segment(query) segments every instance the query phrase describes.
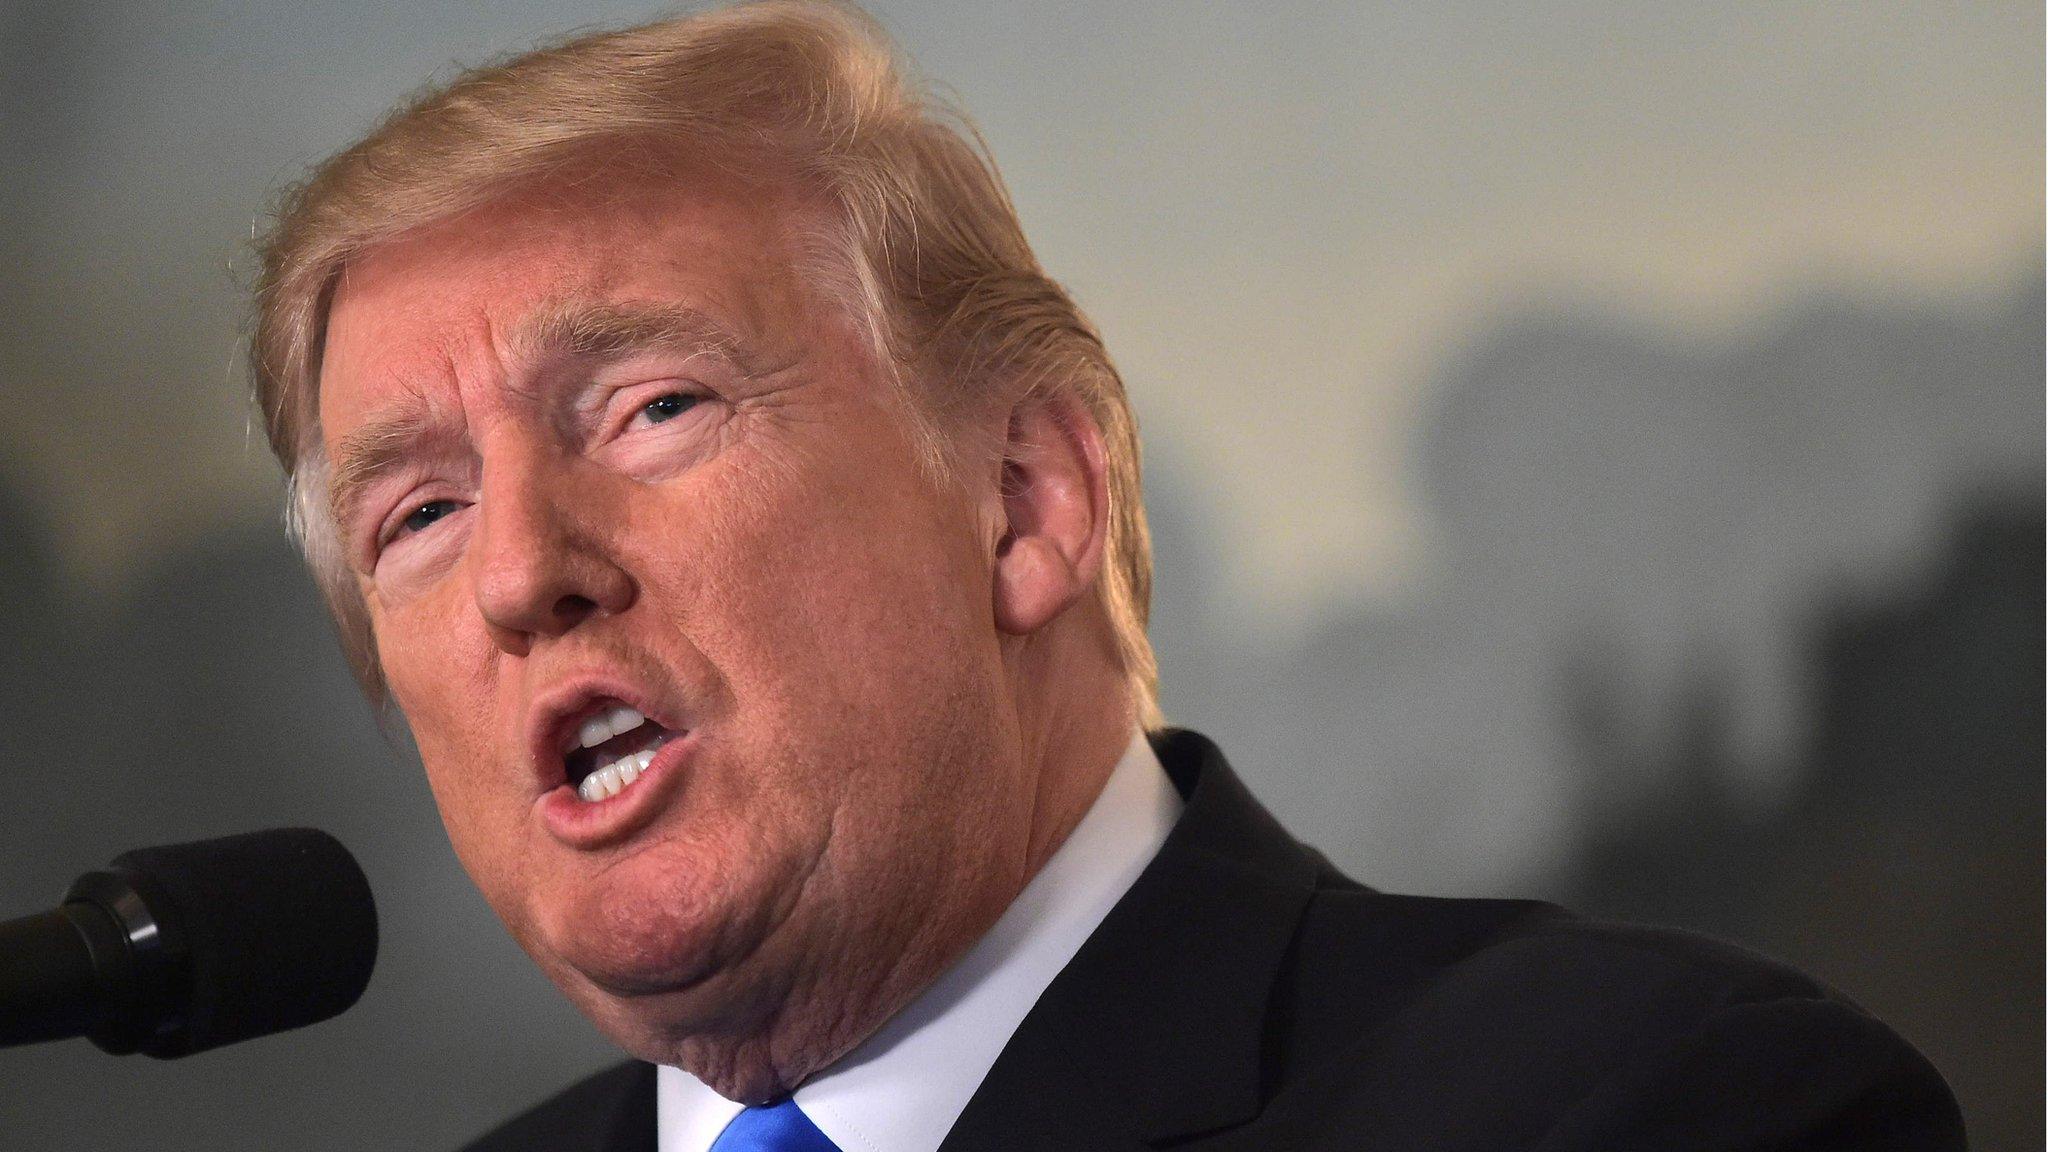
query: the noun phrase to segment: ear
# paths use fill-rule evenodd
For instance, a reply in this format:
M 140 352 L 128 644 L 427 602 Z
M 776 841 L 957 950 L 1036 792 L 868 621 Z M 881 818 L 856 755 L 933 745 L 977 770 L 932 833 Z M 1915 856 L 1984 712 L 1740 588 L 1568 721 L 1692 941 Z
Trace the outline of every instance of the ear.
M 1000 481 L 1004 524 L 995 548 L 993 590 L 995 622 L 1000 631 L 1019 636 L 1039 631 L 1082 597 L 1100 576 L 1109 514 L 1102 431 L 1076 397 L 1027 397 L 1014 408 L 1008 421 Z

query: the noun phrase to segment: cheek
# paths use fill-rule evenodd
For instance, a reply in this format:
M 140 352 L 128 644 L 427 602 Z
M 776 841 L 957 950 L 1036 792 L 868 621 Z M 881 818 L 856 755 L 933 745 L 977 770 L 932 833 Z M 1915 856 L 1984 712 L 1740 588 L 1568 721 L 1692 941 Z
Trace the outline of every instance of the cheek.
M 417 730 L 423 725 L 438 733 L 464 731 L 487 721 L 496 665 L 494 648 L 466 588 L 456 579 L 444 579 L 423 592 L 392 601 L 373 593 L 368 599 L 379 661 L 393 698 Z
M 487 800 L 494 787 L 502 788 L 506 771 L 519 769 L 495 743 L 493 734 L 501 728 L 493 714 L 495 699 L 490 683 L 495 665 L 487 639 L 477 628 L 463 628 L 460 616 L 432 597 L 422 597 L 393 612 L 372 603 L 373 626 L 379 639 L 379 658 L 394 701 L 406 719 L 452 844 L 475 873 L 470 843 L 478 838 Z
M 704 644 L 741 692 L 786 713 L 830 711 L 835 704 L 866 709 L 867 716 L 846 719 L 886 728 L 891 716 L 915 714 L 919 698 L 943 695 L 975 650 L 977 620 L 987 615 L 988 595 L 929 494 L 874 485 L 827 484 L 793 491 L 764 486 L 710 519 L 701 576 L 706 607 Z

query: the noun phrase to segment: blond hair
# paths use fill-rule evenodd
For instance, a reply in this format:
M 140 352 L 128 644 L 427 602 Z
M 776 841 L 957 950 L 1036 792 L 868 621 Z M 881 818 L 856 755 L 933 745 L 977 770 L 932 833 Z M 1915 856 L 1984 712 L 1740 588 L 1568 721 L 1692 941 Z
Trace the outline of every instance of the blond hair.
M 823 197 L 835 219 L 820 246 L 819 282 L 864 330 L 879 361 L 905 391 L 933 468 L 947 467 L 946 417 L 1000 395 L 1067 395 L 1083 404 L 1103 432 L 1109 505 L 1105 570 L 1096 584 L 1142 724 L 1159 727 L 1156 665 L 1146 633 L 1151 577 L 1136 427 L 1120 378 L 1091 322 L 1036 262 L 993 161 L 968 121 L 907 79 L 886 36 L 859 10 L 819 0 L 770 0 L 576 39 L 470 72 L 413 100 L 285 193 L 261 252 L 252 355 L 255 394 L 271 445 L 288 477 L 287 521 L 322 589 L 355 673 L 374 703 L 387 699 L 366 606 L 342 559 L 326 495 L 327 466 L 318 421 L 318 372 L 328 306 L 345 263 L 368 248 L 574 170 L 599 180 L 631 171 L 659 177 L 660 158 L 685 155 L 741 171 L 793 178 Z

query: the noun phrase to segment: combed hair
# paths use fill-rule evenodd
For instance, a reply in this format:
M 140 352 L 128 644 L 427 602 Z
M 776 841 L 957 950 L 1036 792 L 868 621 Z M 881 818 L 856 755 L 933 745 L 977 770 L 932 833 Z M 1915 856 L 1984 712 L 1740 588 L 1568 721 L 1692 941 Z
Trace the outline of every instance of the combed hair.
M 1084 404 L 1104 434 L 1109 508 L 1105 572 L 1097 585 L 1143 725 L 1159 727 L 1156 666 L 1146 632 L 1151 579 L 1150 545 L 1141 499 L 1139 442 L 1123 384 L 1091 322 L 1036 261 L 991 156 L 966 118 L 910 81 L 887 37 L 859 10 L 822 0 L 769 0 L 572 40 L 471 71 L 417 97 L 283 194 L 261 251 L 251 354 L 255 399 L 288 480 L 286 519 L 324 594 L 351 664 L 373 704 L 388 699 L 366 607 L 341 555 L 327 500 L 327 471 L 318 419 L 318 376 L 327 312 L 342 270 L 360 252 L 532 186 L 665 177 L 681 158 L 763 178 L 793 179 L 822 199 L 832 218 L 817 239 L 817 267 L 804 269 L 863 331 L 880 363 L 905 394 L 929 466 L 942 476 L 963 445 L 948 437 L 948 417 L 1001 397 L 1065 394 Z

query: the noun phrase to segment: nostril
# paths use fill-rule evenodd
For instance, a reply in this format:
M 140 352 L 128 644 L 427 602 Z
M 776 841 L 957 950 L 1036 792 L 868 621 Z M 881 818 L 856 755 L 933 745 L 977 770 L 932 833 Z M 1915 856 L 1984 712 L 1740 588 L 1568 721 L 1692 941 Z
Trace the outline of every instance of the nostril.
M 559 597 L 554 607 L 554 616 L 558 621 L 566 623 L 577 621 L 594 613 L 598 607 L 594 601 L 584 596 L 572 594 Z

